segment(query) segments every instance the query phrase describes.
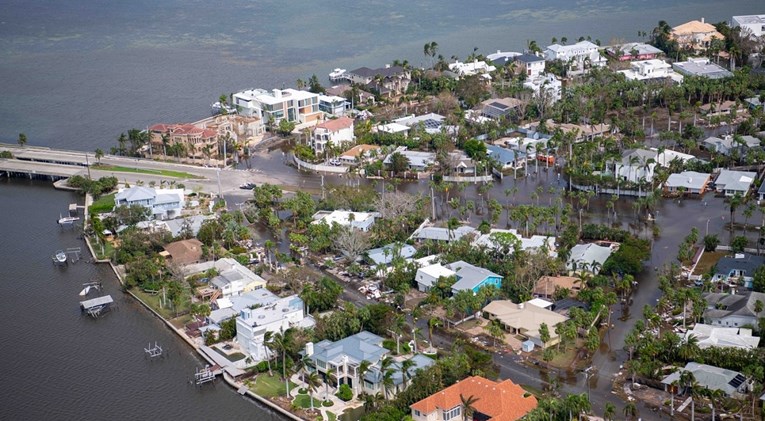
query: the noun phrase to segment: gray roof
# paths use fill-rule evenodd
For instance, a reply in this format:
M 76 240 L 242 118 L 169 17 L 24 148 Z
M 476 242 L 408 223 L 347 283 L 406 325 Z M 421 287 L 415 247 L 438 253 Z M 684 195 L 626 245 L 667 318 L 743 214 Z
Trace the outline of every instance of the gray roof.
M 376 264 L 388 264 L 395 258 L 395 248 L 398 247 L 398 256 L 405 259 L 410 258 L 416 253 L 416 249 L 413 246 L 405 244 L 400 244 L 392 243 L 379 248 L 371 249 L 367 251 L 368 258 Z M 386 250 L 388 251 L 386 256 Z
M 726 190 L 742 191 L 743 192 L 749 189 L 756 178 L 757 174 L 756 172 L 748 172 L 728 170 L 723 169 L 718 177 L 715 181 L 715 185 L 723 188 Z
M 447 241 L 455 241 L 460 239 L 464 236 L 475 232 L 476 231 L 473 227 L 467 226 L 461 226 L 455 229 L 451 230 L 447 228 L 437 227 L 424 227 L 415 231 L 412 235 L 412 238 L 422 240 Z
M 544 61 L 544 58 L 531 54 L 521 54 L 521 55 L 513 57 L 513 60 L 522 62 L 527 63 L 542 61 Z
M 517 154 L 519 159 L 524 159 L 526 154 L 520 151 L 516 151 L 506 148 L 501 147 L 496 145 L 486 145 L 488 156 L 492 157 L 503 165 L 509 165 L 515 163 Z
M 594 243 L 589 243 L 587 244 L 578 244 L 571 249 L 570 253 L 570 257 L 568 262 L 568 266 L 571 267 L 574 262 L 578 264 L 583 263 L 590 265 L 594 262 L 598 262 L 602 266 L 604 263 L 613 252 L 613 251 L 610 247 L 600 246 Z
M 733 73 L 716 64 L 710 62 L 708 63 L 703 63 L 692 61 L 688 61 L 684 62 L 679 62 L 673 63 L 673 68 L 680 73 L 693 76 L 700 76 L 712 79 L 718 79 L 732 77 Z
M 471 290 L 487 278 L 490 277 L 497 277 L 501 278 L 501 276 L 484 268 L 478 267 L 463 261 L 457 261 L 444 266 L 457 273 L 458 281 L 452 285 L 452 290 L 458 291 L 465 290 Z
M 419 371 L 435 364 L 435 360 L 421 354 L 417 354 L 409 359 L 414 362 L 414 365 L 408 369 L 409 377 L 410 379 Z M 400 362 L 394 362 L 389 369 L 393 369 L 392 377 L 394 385 L 398 385 L 403 383 L 403 376 Z M 364 377 L 367 380 L 374 384 L 380 383 L 383 378 L 383 374 L 376 366 L 367 372 Z
M 377 362 L 390 351 L 382 347 L 383 338 L 367 331 L 363 331 L 335 342 L 331 342 L 327 340 L 322 341 L 315 344 L 313 358 L 320 361 L 340 363 L 346 356 L 350 362 L 358 364 L 365 360 L 373 364 Z
M 703 298 L 707 301 L 707 309 L 702 316 L 707 323 L 714 319 L 719 319 L 731 316 L 749 317 L 754 318 L 765 317 L 765 309 L 759 313 L 754 312 L 755 303 L 759 300 L 765 303 L 765 293 L 749 291 L 743 294 L 709 293 L 705 294 Z
M 183 218 L 179 218 L 163 221 L 168 230 L 170 231 L 173 237 L 179 236 L 183 230 L 185 226 L 188 226 L 194 236 L 197 235 L 203 222 L 209 219 L 214 219 L 215 216 L 194 215 Z
M 703 387 L 713 390 L 721 390 L 729 396 L 734 396 L 739 394 L 739 390 L 746 381 L 746 377 L 741 373 L 731 370 L 694 362 L 688 362 L 684 369 L 679 370 L 665 377 L 662 381 L 663 384 L 669 385 L 676 381 L 679 382 L 680 376 L 683 371 L 688 371 L 692 372 L 698 384 Z
M 701 189 L 710 178 L 710 174 L 691 171 L 685 171 L 678 174 L 671 174 L 668 178 L 665 184 L 666 187 L 676 188 L 683 187 L 690 189 Z
M 625 165 L 630 165 L 629 161 L 631 157 L 636 157 L 640 160 L 637 165 L 642 165 L 643 160 L 653 159 L 655 160 L 657 156 L 657 151 L 654 151 L 642 149 L 628 149 L 623 152 L 622 157 L 622 163 Z
M 761 195 L 765 194 L 765 182 L 763 182 L 760 186 L 758 190 L 758 194 L 762 194 Z
M 378 75 L 385 77 L 389 77 L 398 75 L 404 73 L 404 68 L 400 66 L 393 66 L 389 67 L 385 67 L 381 68 L 373 69 L 366 67 L 362 67 L 349 71 L 348 73 L 360 76 L 366 78 L 373 78 Z
M 134 186 L 136 187 L 127 188 L 117 193 L 115 197 L 115 201 L 118 202 L 123 201 L 132 202 L 151 199 L 155 198 L 156 194 L 155 189 L 141 186 Z
M 757 268 L 765 264 L 765 257 L 749 254 L 743 254 L 744 258 L 737 258 L 733 256 L 726 256 L 720 259 L 715 266 L 717 274 L 728 275 L 733 270 L 738 270 L 743 271 L 745 275 L 752 276 Z
M 436 156 L 435 153 L 429 152 L 407 150 L 403 147 L 399 147 L 392 153 L 386 156 L 383 162 L 385 164 L 390 164 L 393 153 L 399 153 L 408 159 L 410 167 L 426 167 L 435 163 Z
M 623 55 L 632 55 L 632 50 L 637 50 L 637 55 L 656 54 L 661 54 L 663 51 L 649 44 L 633 42 L 634 43 L 627 43 L 619 46 L 615 46 L 607 48 L 607 51 L 611 54 L 616 55 L 617 50 L 621 51 Z

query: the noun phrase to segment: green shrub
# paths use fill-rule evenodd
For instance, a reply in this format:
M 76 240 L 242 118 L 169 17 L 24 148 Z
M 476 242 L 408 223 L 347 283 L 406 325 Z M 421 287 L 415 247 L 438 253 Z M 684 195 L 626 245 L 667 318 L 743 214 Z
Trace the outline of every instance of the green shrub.
M 353 397 L 353 392 L 348 384 L 341 384 L 337 393 L 336 396 L 343 401 L 346 402 L 352 399 Z

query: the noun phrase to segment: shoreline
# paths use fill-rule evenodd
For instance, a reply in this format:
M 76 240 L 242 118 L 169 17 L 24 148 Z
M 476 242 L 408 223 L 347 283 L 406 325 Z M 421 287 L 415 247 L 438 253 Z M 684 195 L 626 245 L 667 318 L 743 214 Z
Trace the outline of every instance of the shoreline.
M 166 327 L 170 329 L 197 353 L 203 360 L 212 365 L 216 364 L 208 356 L 201 352 L 199 348 L 189 337 L 178 330 L 170 321 L 165 318 L 131 291 L 122 289 L 123 291 L 139 302 L 143 307 L 151 312 L 151 314 L 163 321 Z M 304 421 L 304 419 L 299 417 L 267 399 L 255 393 L 248 388 L 245 395 L 259 403 L 265 406 L 269 409 L 287 419 L 298 421 Z M 120 273 L 116 266 L 109 260 L 98 260 L 93 250 L 88 237 L 85 235 L 85 241 L 93 259 L 94 263 L 107 263 L 119 281 L 120 285 L 124 287 L 124 282 Z M 236 381 L 226 373 L 222 371 L 222 377 L 225 382 L 236 391 L 245 385 Z

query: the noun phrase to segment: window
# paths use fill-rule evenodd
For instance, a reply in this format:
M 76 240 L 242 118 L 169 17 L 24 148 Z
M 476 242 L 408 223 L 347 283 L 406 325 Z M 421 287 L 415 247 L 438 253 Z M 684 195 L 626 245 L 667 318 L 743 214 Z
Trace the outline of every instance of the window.
M 457 418 L 461 416 L 461 406 L 457 406 L 445 412 L 443 417 L 444 421 L 449 421 L 449 420 Z
M 419 410 L 414 409 L 413 412 L 414 416 L 419 417 L 421 414 Z

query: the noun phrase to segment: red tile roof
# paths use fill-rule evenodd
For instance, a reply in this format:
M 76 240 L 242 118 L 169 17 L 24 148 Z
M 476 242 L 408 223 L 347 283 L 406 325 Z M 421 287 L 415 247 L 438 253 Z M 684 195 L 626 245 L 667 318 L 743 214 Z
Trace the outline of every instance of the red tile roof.
M 316 126 L 316 128 L 323 128 L 331 132 L 336 132 L 343 129 L 352 127 L 354 122 L 353 118 L 345 117 L 346 116 L 335 119 L 328 120 Z
M 510 380 L 506 380 L 499 383 L 478 376 L 474 376 L 465 379 L 410 406 L 413 410 L 417 410 L 424 414 L 428 414 L 438 409 L 448 410 L 462 404 L 461 396 L 465 398 L 472 396 L 478 400 L 471 406 L 477 411 L 489 417 L 489 421 L 516 421 L 538 406 L 536 398 Z

